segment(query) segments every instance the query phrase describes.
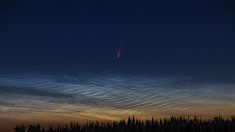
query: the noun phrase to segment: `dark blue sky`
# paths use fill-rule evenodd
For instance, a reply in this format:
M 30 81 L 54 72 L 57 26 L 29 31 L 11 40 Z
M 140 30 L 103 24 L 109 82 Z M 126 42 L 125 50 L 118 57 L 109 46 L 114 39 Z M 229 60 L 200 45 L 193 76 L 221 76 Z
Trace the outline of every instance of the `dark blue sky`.
M 235 3 L 229 0 L 225 1 L 192 0 L 136 1 L 121 0 L 115 1 L 106 0 L 96 1 L 91 0 L 87 1 L 64 1 L 60 0 L 42 1 L 29 1 L 20 2 L 8 0 L 1 0 L 0 43 L 0 51 L 1 67 L 8 67 L 12 68 L 25 67 L 44 67 L 48 68 L 59 67 L 87 67 L 101 69 L 114 69 L 119 68 L 128 70 L 132 69 L 141 70 L 147 69 L 151 71 L 189 72 L 208 71 L 224 73 L 231 73 L 235 72 L 234 68 L 235 44 L 235 13 L 233 9 Z M 120 59 L 116 58 L 119 46 L 122 45 L 122 53 Z

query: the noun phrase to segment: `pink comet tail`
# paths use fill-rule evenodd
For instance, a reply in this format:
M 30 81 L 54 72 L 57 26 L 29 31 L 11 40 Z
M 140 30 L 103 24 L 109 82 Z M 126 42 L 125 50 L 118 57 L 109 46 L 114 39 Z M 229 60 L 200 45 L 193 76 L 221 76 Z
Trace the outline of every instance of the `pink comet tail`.
M 118 51 L 117 59 L 118 58 L 119 60 L 121 52 L 121 47 Z

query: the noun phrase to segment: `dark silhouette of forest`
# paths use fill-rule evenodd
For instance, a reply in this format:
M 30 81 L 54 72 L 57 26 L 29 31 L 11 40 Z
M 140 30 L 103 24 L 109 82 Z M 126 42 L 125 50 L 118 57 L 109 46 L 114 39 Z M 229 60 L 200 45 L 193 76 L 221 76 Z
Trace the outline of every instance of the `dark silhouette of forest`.
M 23 125 L 18 125 L 14 128 L 16 132 L 235 132 L 235 118 L 234 116 L 228 119 L 225 119 L 221 117 L 216 117 L 212 119 L 204 120 L 202 120 L 196 117 L 191 118 L 189 117 L 175 117 L 167 118 L 156 120 L 152 118 L 151 120 L 139 120 L 133 117 L 131 119 L 129 116 L 128 120 L 122 120 L 118 122 L 107 123 L 91 122 L 82 125 L 78 123 L 71 123 L 67 125 L 59 125 L 56 127 L 50 127 L 45 129 L 38 124 L 36 125 L 30 125 L 26 126 L 22 124 Z

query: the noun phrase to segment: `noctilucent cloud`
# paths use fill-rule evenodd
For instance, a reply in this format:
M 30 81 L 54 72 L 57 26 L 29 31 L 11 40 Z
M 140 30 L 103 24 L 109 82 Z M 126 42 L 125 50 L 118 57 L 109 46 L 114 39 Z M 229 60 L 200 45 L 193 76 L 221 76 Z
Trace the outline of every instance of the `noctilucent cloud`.
M 234 87 L 235 83 L 234 68 L 235 44 L 235 2 L 228 0 L 219 1 L 199 0 L 185 0 L 177 1 L 173 0 L 161 1 L 136 1 L 123 0 L 115 1 L 105 0 L 73 1 L 52 0 L 30 1 L 0 0 L 0 7 L 0 122 L 4 127 L 0 126 L 0 130 L 6 130 L 21 122 L 40 122 L 45 124 L 56 123 L 61 123 L 69 121 L 77 121 L 97 120 L 106 121 L 122 119 L 133 115 L 140 118 L 159 117 L 165 117 L 175 115 L 197 115 L 203 118 L 219 115 L 228 116 L 232 115 L 235 109 Z

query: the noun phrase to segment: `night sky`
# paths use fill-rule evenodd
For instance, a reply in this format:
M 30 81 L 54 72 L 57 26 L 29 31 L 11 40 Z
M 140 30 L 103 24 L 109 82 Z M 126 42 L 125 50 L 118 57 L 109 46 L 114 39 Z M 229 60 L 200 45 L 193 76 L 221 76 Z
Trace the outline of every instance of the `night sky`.
M 217 72 L 232 71 L 235 64 L 233 60 L 235 53 L 234 38 L 235 28 L 234 24 L 235 20 L 234 10 L 232 8 L 233 2 L 228 1 L 220 2 L 211 2 L 206 0 L 188 1 L 189 0 L 175 1 L 171 0 L 165 1 L 150 1 L 146 2 L 138 1 L 88 1 L 84 2 L 72 1 L 39 1 L 31 1 L 19 2 L 2 0 L 1 5 L 2 8 L 1 13 L 1 57 L 2 67 L 53 67 L 89 67 L 94 68 L 94 66 L 106 69 L 120 68 L 127 70 L 132 69 L 143 70 L 143 67 L 148 68 L 152 71 L 164 70 L 173 72 L 179 70 L 184 73 L 184 69 L 195 70 L 212 70 Z M 121 57 L 118 61 L 116 58 L 119 46 L 122 45 L 122 52 Z
M 130 115 L 136 115 L 140 117 L 149 117 L 154 116 L 158 117 L 185 114 L 201 115 L 207 117 L 219 114 L 224 115 L 231 115 L 235 108 L 234 102 L 235 86 L 235 63 L 234 59 L 235 55 L 235 2 L 228 0 L 213 1 L 205 0 L 167 0 L 157 1 L 119 0 L 115 1 L 107 0 L 87 0 L 83 1 L 73 0 L 69 1 L 55 0 L 26 1 L 0 0 L 0 7 L 0 119 L 8 120 L 7 125 L 12 126 L 11 122 L 15 123 L 19 121 L 26 122 L 34 121 L 45 122 L 58 122 L 62 119 L 69 120 L 114 120 L 126 117 Z

